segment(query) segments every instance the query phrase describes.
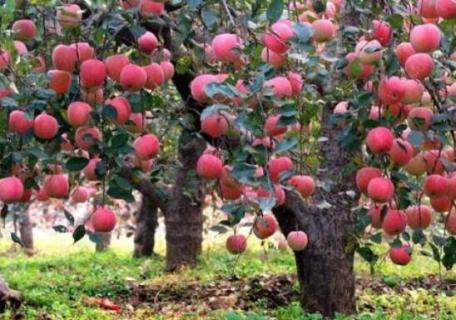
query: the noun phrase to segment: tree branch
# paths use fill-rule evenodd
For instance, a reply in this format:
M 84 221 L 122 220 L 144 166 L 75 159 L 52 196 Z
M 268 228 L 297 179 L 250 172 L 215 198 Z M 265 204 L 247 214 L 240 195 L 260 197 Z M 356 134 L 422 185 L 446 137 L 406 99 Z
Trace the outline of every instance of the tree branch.
M 147 179 L 143 178 L 139 178 L 134 172 L 132 168 L 126 166 L 121 169 L 120 174 L 121 176 L 129 181 L 135 189 L 137 189 L 144 196 L 148 197 L 161 211 L 165 216 L 167 211 L 167 205 L 170 192 L 169 188 L 160 185 L 160 189 Z

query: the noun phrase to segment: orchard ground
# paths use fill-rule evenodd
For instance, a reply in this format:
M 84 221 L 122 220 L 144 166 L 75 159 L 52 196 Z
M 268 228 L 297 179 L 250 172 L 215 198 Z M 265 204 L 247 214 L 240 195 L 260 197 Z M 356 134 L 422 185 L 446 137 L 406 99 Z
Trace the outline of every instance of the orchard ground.
M 173 274 L 164 274 L 164 229 L 159 229 L 157 233 L 159 255 L 150 259 L 132 259 L 131 254 L 133 247 L 132 239 L 124 237 L 114 239 L 109 252 L 95 253 L 93 244 L 86 239 L 74 245 L 69 235 L 37 230 L 35 234 L 37 253 L 33 258 L 27 256 L 4 234 L 0 241 L 0 269 L 11 286 L 21 292 L 25 299 L 20 312 L 22 319 L 251 319 L 323 319 L 318 315 L 304 314 L 297 301 L 298 288 L 295 279 L 295 265 L 293 255 L 288 251 L 280 251 L 270 242 L 266 242 L 264 248 L 256 238 L 250 236 L 248 250 L 238 258 L 228 253 L 224 247 L 224 235 L 208 234 L 204 253 L 196 269 L 185 269 Z M 411 263 L 408 267 L 395 266 L 389 260 L 382 260 L 375 268 L 375 275 L 370 274 L 369 265 L 357 258 L 355 268 L 357 272 L 357 302 L 358 314 L 350 319 L 456 319 L 456 271 L 443 272 L 443 282 L 440 281 L 438 264 L 431 259 L 415 254 Z M 95 303 L 93 298 L 105 298 L 122 308 L 121 314 L 105 310 Z M 387 247 L 379 246 L 374 249 L 379 253 L 387 253 Z M 7 313 L 0 319 L 10 319 L 12 315 Z M 285 285 L 289 282 L 295 282 L 294 286 Z

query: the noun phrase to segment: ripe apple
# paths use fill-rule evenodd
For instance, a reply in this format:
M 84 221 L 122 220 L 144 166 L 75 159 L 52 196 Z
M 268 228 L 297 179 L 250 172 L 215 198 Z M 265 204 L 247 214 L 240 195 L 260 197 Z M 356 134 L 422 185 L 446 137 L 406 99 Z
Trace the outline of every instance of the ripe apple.
M 304 250 L 307 246 L 308 242 L 308 237 L 306 233 L 302 231 L 293 231 L 288 234 L 287 239 L 288 246 L 293 250 L 296 251 L 300 251 Z
M 222 174 L 223 168 L 223 164 L 221 159 L 214 155 L 207 153 L 200 155 L 198 160 L 196 169 L 199 176 L 204 179 L 211 180 L 220 178 Z
M 227 238 L 226 243 L 226 247 L 229 252 L 233 254 L 240 254 L 244 252 L 246 248 L 247 244 L 247 240 L 244 235 L 236 234 L 237 235 L 232 235 Z

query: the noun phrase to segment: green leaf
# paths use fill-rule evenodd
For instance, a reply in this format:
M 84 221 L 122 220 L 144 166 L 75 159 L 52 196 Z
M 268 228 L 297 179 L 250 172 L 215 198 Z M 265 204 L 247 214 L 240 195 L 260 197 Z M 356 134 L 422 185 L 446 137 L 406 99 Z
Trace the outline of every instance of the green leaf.
M 126 179 L 120 176 L 117 176 L 117 175 L 113 177 L 113 181 L 114 181 L 116 185 L 124 190 L 129 191 L 131 191 L 133 188 L 129 181 Z
M 22 247 L 24 246 L 21 239 L 20 238 L 15 232 L 11 232 L 11 237 L 12 241 L 18 244 Z
M 345 58 L 344 57 L 339 59 L 338 59 L 335 64 L 335 68 L 338 70 L 342 70 L 343 69 L 348 65 L 349 61 Z
M 5 12 L 10 15 L 12 15 L 14 12 L 16 8 L 16 1 L 14 0 L 6 0 L 5 5 Z
M 66 162 L 65 167 L 70 171 L 79 171 L 85 168 L 87 165 L 89 161 L 87 158 L 81 157 L 72 157 Z
M 0 98 L 0 103 L 3 108 L 13 109 L 18 107 L 18 102 L 14 99 L 10 97 L 5 97 L 1 99 Z
M 424 141 L 424 136 L 422 132 L 412 130 L 407 137 L 408 141 L 414 146 L 421 146 Z
M 382 242 L 382 233 L 380 232 L 370 237 L 370 240 L 375 243 L 379 243 L 378 244 Z
M 4 217 L 5 219 L 8 213 L 8 206 L 7 204 L 3 204 L 3 206 L 0 213 L 0 217 L 4 219 Z
M 281 128 L 286 127 L 286 126 L 291 125 L 297 122 L 297 120 L 295 116 L 284 116 L 282 114 L 277 123 L 277 127 Z
M 62 225 L 55 225 L 51 227 L 54 229 L 52 230 L 56 230 L 55 231 L 60 233 L 64 233 L 68 232 L 68 230 L 66 226 Z
M 434 260 L 438 262 L 442 261 L 441 260 L 441 258 L 440 254 L 439 249 L 434 243 L 430 242 L 429 244 L 432 250 Z
M 64 214 L 66 219 L 69 221 L 70 225 L 74 226 L 75 220 L 74 216 L 68 211 L 69 210 L 64 209 Z
M 272 210 L 276 203 L 276 198 L 273 196 L 269 196 L 271 197 L 266 197 L 258 198 L 258 202 L 259 206 L 263 213 L 264 212 L 268 212 Z
M 113 136 L 111 140 L 111 146 L 116 149 L 122 147 L 127 144 L 129 137 L 129 135 L 127 134 L 118 134 L 114 136 Z
M 231 219 L 223 221 L 223 224 L 226 225 L 233 226 L 240 222 L 243 217 L 244 219 L 245 213 L 245 208 L 243 204 L 227 202 L 219 209 L 222 211 L 229 214 Z
M 295 173 L 293 170 L 287 170 L 280 172 L 279 177 L 279 181 L 285 181 L 292 177 Z
M 147 30 L 143 27 L 139 25 L 132 25 L 129 27 L 129 31 L 133 34 L 135 38 L 138 38 L 144 34 Z
M 298 139 L 295 137 L 291 137 L 293 138 L 287 138 L 278 143 L 275 149 L 274 148 L 274 153 L 279 153 L 287 151 L 293 148 L 298 144 Z
M 101 178 L 105 176 L 107 171 L 107 165 L 105 161 L 103 159 L 96 164 L 95 171 L 95 173 L 98 178 Z
M 284 1 L 282 0 L 272 0 L 267 10 L 267 17 L 268 21 L 273 22 L 277 21 L 282 15 L 284 8 Z
M 298 111 L 295 104 L 291 103 L 288 103 L 279 108 L 279 112 L 282 116 L 286 117 L 290 117 L 294 116 L 298 114 Z
M 16 7 L 16 1 L 14 0 L 6 0 L 6 1 L 2 7 L 0 13 L 0 15 L 2 19 L 2 24 L 6 25 L 12 20 L 14 16 L 14 12 Z
M 402 235 L 401 233 L 403 239 L 408 242 L 409 240 L 410 242 L 410 236 L 408 232 L 404 231 L 403 233 L 402 231 Z
M 77 226 L 72 235 L 74 241 L 73 245 L 74 244 L 80 240 L 84 237 L 86 233 L 85 226 L 82 224 Z
M 366 261 L 370 263 L 374 263 L 378 260 L 378 256 L 373 252 L 371 248 L 367 246 L 362 246 L 364 247 L 358 247 L 356 251 L 357 251 L 360 256 Z
M 235 88 L 229 85 L 223 83 L 219 83 L 213 82 L 208 84 L 204 87 L 204 91 L 208 97 L 212 98 L 216 96 L 217 95 L 221 95 L 225 97 L 231 98 L 231 99 L 238 96 L 238 95 Z
M 102 235 L 100 233 L 94 232 L 88 232 L 88 236 L 90 241 L 96 244 L 97 244 L 101 243 L 102 239 Z
M 120 199 L 122 199 L 128 202 L 134 202 L 135 200 L 132 194 L 131 190 L 129 191 L 122 188 L 118 186 L 110 186 L 107 192 L 107 194 L 113 198 Z
M 450 270 L 456 262 L 456 238 L 448 238 L 448 240 L 446 244 L 443 249 L 444 253 L 444 255 L 442 259 L 442 263 L 447 270 Z
M 301 45 L 309 43 L 313 35 L 314 31 L 314 30 L 311 26 L 307 24 L 298 23 L 294 25 L 294 29 L 296 36 L 296 42 Z
M 256 170 L 257 170 L 256 166 L 248 164 L 242 163 L 240 164 L 235 164 L 231 172 L 232 177 L 241 183 L 250 184 L 252 183 L 256 175 Z
M 401 28 L 403 25 L 403 17 L 399 14 L 395 14 L 388 17 L 387 20 L 390 24 L 392 28 L 397 29 Z
M 351 64 L 350 69 L 351 74 L 356 78 L 360 76 L 362 74 L 363 68 L 361 61 L 358 59 L 354 59 Z
M 326 0 L 313 0 L 312 3 L 312 7 L 315 11 L 316 13 L 320 13 L 325 11 L 326 7 Z
M 201 3 L 204 1 L 200 0 L 187 0 L 187 4 L 188 4 L 190 8 L 196 8 L 201 5 Z
M 226 226 L 219 224 L 212 226 L 208 229 L 210 230 L 218 233 L 221 234 L 228 232 L 228 228 Z
M 203 9 L 201 13 L 202 20 L 207 27 L 210 28 L 215 25 L 218 21 L 218 18 L 217 13 L 209 9 Z
M 365 107 L 370 106 L 372 98 L 373 98 L 373 93 L 369 92 L 364 92 L 357 96 L 356 103 L 358 107 Z
M 213 104 L 213 105 L 206 107 L 201 114 L 200 118 L 203 119 L 208 116 L 213 114 L 217 114 L 219 110 L 220 111 L 225 110 L 230 110 L 230 108 L 228 105 L 220 104 Z
M 102 110 L 102 114 L 104 118 L 105 117 L 112 120 L 117 118 L 117 110 L 113 107 L 110 105 L 105 105 Z
M 44 151 L 37 147 L 30 147 L 32 148 L 28 148 L 27 151 L 28 154 L 33 156 L 40 160 L 43 160 L 48 159 L 48 154 L 44 152 Z
M 422 230 L 415 230 L 412 235 L 412 239 L 413 243 L 418 244 L 424 245 L 424 244 L 426 241 L 426 237 Z

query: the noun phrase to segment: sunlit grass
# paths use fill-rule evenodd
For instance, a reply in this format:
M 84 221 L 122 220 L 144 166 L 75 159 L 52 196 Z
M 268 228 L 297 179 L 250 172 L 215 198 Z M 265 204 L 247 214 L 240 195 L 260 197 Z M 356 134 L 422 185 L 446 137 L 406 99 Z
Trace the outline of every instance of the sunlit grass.
M 10 239 L 0 238 L 0 272 L 7 280 L 12 287 L 22 292 L 25 299 L 23 310 L 27 319 L 35 319 L 41 314 L 51 315 L 53 319 L 126 319 L 103 310 L 85 305 L 83 301 L 85 296 L 107 297 L 113 299 L 128 292 L 126 285 L 131 281 L 168 285 L 178 285 L 191 281 L 209 282 L 219 278 L 234 274 L 243 277 L 259 274 L 295 273 L 294 256 L 288 251 L 283 252 L 275 249 L 264 250 L 259 241 L 250 238 L 249 249 L 240 258 L 227 254 L 223 247 L 223 235 L 206 245 L 197 268 L 186 268 L 175 274 L 164 273 L 164 243 L 162 238 L 158 242 L 158 252 L 161 256 L 149 259 L 131 259 L 132 239 L 114 239 L 110 251 L 99 254 L 94 252 L 94 245 L 86 239 L 73 246 L 71 236 L 51 232 L 40 235 L 36 239 L 37 255 L 29 258 L 18 249 L 14 252 Z M 355 319 L 456 319 L 456 298 L 430 292 L 423 289 L 405 290 L 400 294 L 392 292 L 379 294 L 367 289 L 358 292 L 358 304 L 359 314 Z M 407 267 L 394 266 L 388 260 L 380 262 L 375 269 L 376 273 L 373 277 L 382 279 L 392 286 L 400 286 L 409 279 L 422 278 L 439 272 L 438 264 L 428 258 L 415 256 L 413 262 Z M 288 306 L 274 310 L 264 310 L 261 305 L 250 313 L 234 311 L 214 311 L 208 315 L 208 319 L 265 319 L 272 316 L 277 319 L 321 319 L 319 315 L 305 315 L 297 302 Z M 146 307 L 142 307 L 135 311 L 131 319 L 167 319 L 162 316 L 152 315 Z M 357 259 L 355 264 L 358 276 L 371 277 L 368 264 Z M 447 272 L 444 277 L 456 279 L 456 272 Z M 199 319 L 197 315 L 189 314 L 185 319 Z M 385 246 L 376 249 L 381 253 L 386 251 Z M 8 313 L 0 319 L 10 319 Z

